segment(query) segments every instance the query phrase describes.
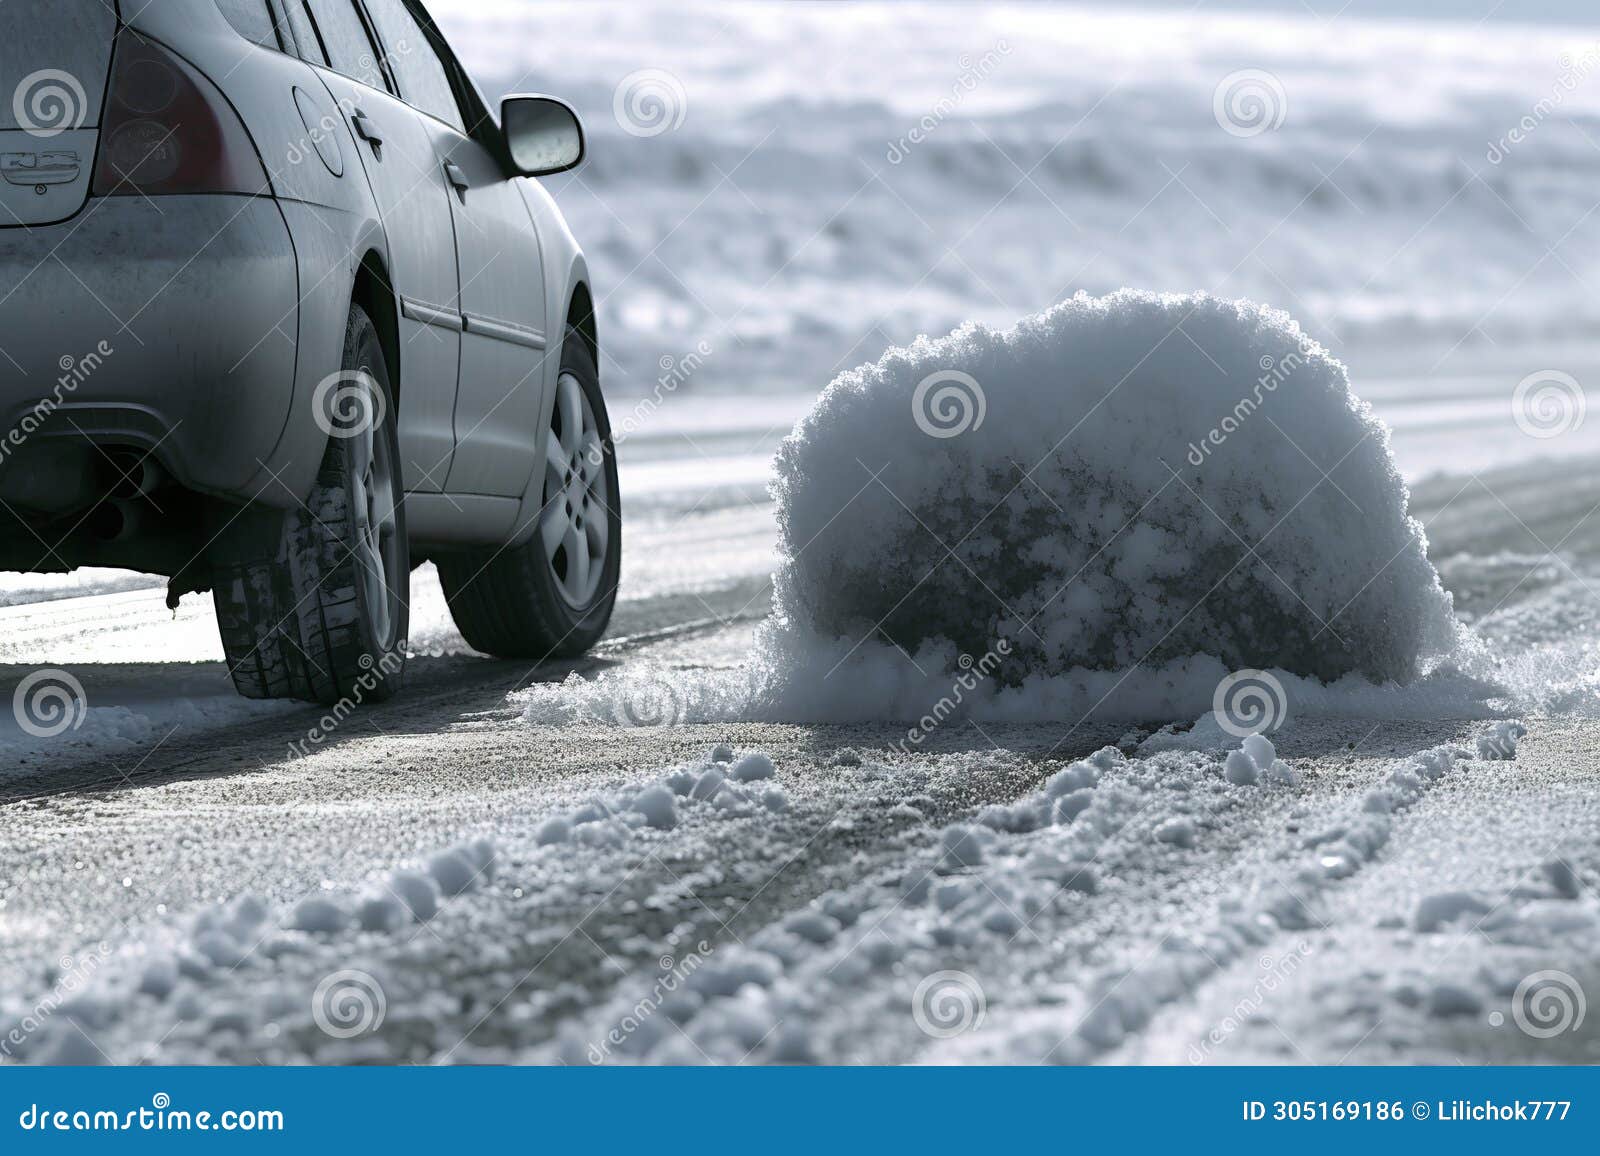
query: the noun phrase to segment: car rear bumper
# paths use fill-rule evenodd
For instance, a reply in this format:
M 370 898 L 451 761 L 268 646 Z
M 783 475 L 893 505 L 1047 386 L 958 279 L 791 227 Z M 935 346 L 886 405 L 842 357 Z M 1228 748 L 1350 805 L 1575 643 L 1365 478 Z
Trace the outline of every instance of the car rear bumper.
M 91 200 L 81 213 L 60 225 L 0 229 L 0 440 L 67 437 L 151 449 L 174 478 L 195 490 L 236 498 L 255 498 L 250 489 L 283 437 L 294 393 L 299 305 L 297 263 L 288 227 L 277 203 L 267 198 L 209 195 L 161 197 L 122 196 Z

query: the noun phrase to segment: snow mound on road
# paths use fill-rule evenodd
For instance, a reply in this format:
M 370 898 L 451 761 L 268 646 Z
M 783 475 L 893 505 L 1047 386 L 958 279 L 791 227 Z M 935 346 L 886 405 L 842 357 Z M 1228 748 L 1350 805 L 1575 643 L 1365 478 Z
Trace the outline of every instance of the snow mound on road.
M 777 580 L 777 628 L 767 638 L 779 665 L 810 666 L 819 647 L 868 662 L 874 649 L 991 656 L 996 687 L 1019 687 L 1038 676 L 1157 667 L 1207 655 L 1227 669 L 1274 669 L 1324 680 L 1355 674 L 1377 682 L 1410 681 L 1457 642 L 1450 602 L 1426 556 L 1423 529 L 1407 513 L 1407 491 L 1389 453 L 1387 431 L 1351 393 L 1344 367 L 1282 312 L 1249 303 L 1125 290 L 1100 299 L 1081 295 L 1002 333 L 972 323 L 939 340 L 922 339 L 835 379 L 779 450 L 775 486 L 785 561 Z

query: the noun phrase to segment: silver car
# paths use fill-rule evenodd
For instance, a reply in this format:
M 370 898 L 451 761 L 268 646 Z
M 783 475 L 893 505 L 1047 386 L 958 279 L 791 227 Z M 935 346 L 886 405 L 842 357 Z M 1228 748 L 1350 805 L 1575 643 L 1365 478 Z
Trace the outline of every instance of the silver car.
M 576 656 L 602 635 L 613 608 L 621 549 L 617 477 L 597 371 L 599 354 L 587 264 L 553 200 L 534 178 L 580 164 L 584 135 L 571 108 L 547 96 L 510 96 L 493 112 L 417 0 L 4 0 L 0 8 L 0 569 L 31 571 L 120 566 L 169 576 L 169 600 L 210 589 L 233 682 L 248 696 L 369 701 L 391 696 L 404 679 L 411 567 L 432 559 L 463 637 L 486 654 L 535 660 Z

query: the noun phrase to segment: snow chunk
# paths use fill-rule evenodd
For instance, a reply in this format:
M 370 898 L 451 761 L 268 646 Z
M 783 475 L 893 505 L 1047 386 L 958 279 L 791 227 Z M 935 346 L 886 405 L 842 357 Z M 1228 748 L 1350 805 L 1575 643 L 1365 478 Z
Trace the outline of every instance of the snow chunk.
M 389 878 L 389 887 L 407 907 L 417 922 L 426 922 L 437 913 L 439 902 L 439 891 L 431 878 L 418 872 L 410 871 L 397 871 Z
M 719 764 L 706 770 L 696 781 L 688 796 L 694 801 L 708 801 L 714 798 L 721 789 L 726 779 L 726 775 Z
M 231 969 L 238 966 L 248 956 L 247 948 L 219 929 L 210 929 L 198 933 L 193 940 L 194 949 L 215 966 Z M 327 927 L 306 927 L 305 930 L 339 930 L 338 925 Z
M 316 933 L 334 933 L 344 930 L 350 922 L 349 914 L 334 900 L 321 896 L 312 896 L 302 900 L 296 905 L 286 926 L 290 929 Z
M 356 915 L 357 922 L 363 930 L 380 932 L 397 930 L 410 921 L 411 914 L 404 904 L 393 894 L 385 892 L 371 894 L 363 898 L 357 906 Z
M 1001 333 L 971 323 L 938 341 L 923 339 L 837 377 L 779 450 L 774 487 L 786 560 L 776 582 L 776 625 L 765 640 L 779 663 L 824 641 L 879 632 L 914 655 L 930 644 L 996 660 L 984 673 L 997 688 L 1020 688 L 1036 677 L 1156 666 L 1203 654 L 1227 668 L 1277 669 L 1330 681 L 1354 672 L 1375 681 L 1410 681 L 1457 643 L 1457 629 L 1380 424 L 1351 393 L 1345 368 L 1282 312 L 1246 302 L 1124 291 L 1103 298 L 1077 297 Z
M 1264 735 L 1254 734 L 1246 737 L 1238 750 L 1230 752 L 1224 762 L 1224 777 L 1230 782 L 1241 785 L 1251 785 L 1263 781 L 1288 786 L 1297 786 L 1301 781 L 1301 774 L 1287 763 L 1277 757 L 1275 747 Z
M 671 829 L 677 825 L 676 798 L 671 788 L 661 784 L 657 784 L 645 789 L 635 796 L 631 805 L 633 810 L 644 816 L 647 824 L 652 827 L 665 830 Z
M 784 923 L 785 929 L 807 941 L 817 944 L 824 944 L 832 941 L 841 929 L 839 921 L 819 911 L 803 911 L 790 916 Z
M 438 885 L 440 891 L 447 896 L 457 895 L 471 888 L 474 884 L 477 873 L 475 866 L 459 848 L 440 852 L 428 862 L 428 873 Z
M 1158 841 L 1186 849 L 1192 849 L 1196 844 L 1196 829 L 1194 823 L 1186 817 L 1175 817 L 1164 821 L 1155 828 L 1154 835 Z
M 146 965 L 138 985 L 138 990 L 159 1000 L 165 1000 L 176 987 L 178 979 L 178 968 L 172 959 L 160 958 L 152 960 Z
M 1498 721 L 1477 737 L 1476 744 L 1479 759 L 1510 761 L 1516 758 L 1519 740 L 1527 734 L 1526 728 L 1516 721 Z
M 1258 734 L 1253 734 L 1245 737 L 1241 744 L 1241 749 L 1259 769 L 1267 769 L 1276 759 L 1276 751 L 1274 745 L 1265 736 Z
M 1300 772 L 1281 759 L 1274 759 L 1266 772 L 1268 781 L 1283 786 L 1294 787 L 1300 785 L 1302 778 Z
M 1056 802 L 1052 817 L 1054 822 L 1058 824 L 1070 823 L 1094 801 L 1094 793 L 1092 789 L 1084 788 L 1060 797 Z
M 942 865 L 949 869 L 958 869 L 980 865 L 984 859 L 983 845 L 978 829 L 961 825 L 954 825 L 945 829 L 942 836 Z
M 1230 751 L 1224 762 L 1224 775 L 1228 782 L 1240 785 L 1253 785 L 1260 781 L 1260 770 L 1243 749 Z
M 1424 898 L 1418 906 L 1414 922 L 1417 931 L 1427 933 L 1436 932 L 1446 925 L 1468 915 L 1484 915 L 1491 909 L 1480 897 L 1467 892 L 1456 891 L 1436 894 Z
M 492 880 L 495 874 L 497 853 L 494 843 L 486 838 L 481 838 L 464 845 L 458 849 L 484 880 Z
M 1126 758 L 1118 748 L 1106 747 L 1054 774 L 1047 781 L 1044 792 L 1051 797 L 1057 797 L 1096 786 L 1106 772 L 1126 763 Z
M 733 778 L 741 782 L 746 782 L 770 778 L 776 773 L 774 763 L 768 755 L 760 751 L 747 754 L 732 765 L 730 773 Z
M 477 886 L 480 880 L 492 879 L 496 852 L 493 843 L 486 839 L 480 839 L 445 850 L 434 856 L 427 865 L 427 871 L 437 885 L 440 892 L 448 896 L 458 895 Z

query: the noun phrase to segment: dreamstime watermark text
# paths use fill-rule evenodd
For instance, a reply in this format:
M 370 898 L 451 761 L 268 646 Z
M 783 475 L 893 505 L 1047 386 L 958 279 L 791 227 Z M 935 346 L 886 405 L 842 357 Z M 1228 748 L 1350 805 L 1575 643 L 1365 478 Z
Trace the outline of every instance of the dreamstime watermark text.
M 290 758 L 306 757 L 314 747 L 318 747 L 347 720 L 364 701 L 386 678 L 394 676 L 403 667 L 407 644 L 403 641 L 394 649 L 374 662 L 368 654 L 361 657 L 362 673 L 358 676 L 350 693 L 339 700 L 309 729 L 303 739 L 289 743 L 288 752 Z
M 1269 997 L 1279 990 L 1300 968 L 1313 952 L 1312 946 L 1302 939 L 1281 957 L 1263 956 L 1259 962 L 1259 975 L 1248 993 L 1238 1000 L 1228 1014 L 1215 1024 L 1200 1041 L 1189 1046 L 1188 1061 L 1195 1065 L 1207 1062 L 1222 1043 L 1259 1013 Z
M 660 372 L 649 396 L 641 399 L 627 412 L 612 420 L 610 441 L 613 447 L 621 445 L 634 433 L 646 425 L 670 395 L 689 382 L 715 352 L 713 346 L 702 339 L 691 351 L 681 357 L 663 355 L 658 362 Z M 602 443 L 594 443 L 589 452 L 590 463 L 596 467 L 602 464 L 605 450 Z
M 659 961 L 661 974 L 655 980 L 650 991 L 625 1012 L 599 1041 L 590 1043 L 586 1054 L 591 1065 L 601 1065 L 610 1057 L 615 1049 L 623 1047 L 631 1036 L 656 1015 L 668 998 L 682 989 L 684 985 L 705 963 L 715 949 L 708 941 L 700 940 L 693 949 L 680 958 L 665 954 Z
M 1266 354 L 1260 357 L 1258 364 L 1261 371 L 1249 393 L 1240 397 L 1230 411 L 1212 428 L 1196 442 L 1190 442 L 1186 456 L 1189 464 L 1197 468 L 1203 466 L 1211 454 L 1218 449 L 1260 409 L 1267 398 L 1274 394 L 1306 361 L 1308 352 L 1304 347 L 1279 359 Z
M 150 1105 L 124 1111 L 101 1109 L 57 1109 L 33 1102 L 19 1114 L 18 1125 L 24 1132 L 187 1132 L 194 1131 L 283 1132 L 286 1126 L 283 1111 L 274 1109 L 227 1109 L 220 1111 L 174 1109 L 168 1093 L 158 1092 L 152 1097 Z
M 66 398 L 72 394 L 99 369 L 114 352 L 114 348 L 107 340 L 101 340 L 92 350 L 80 356 L 62 355 L 57 362 L 60 372 L 48 396 L 40 399 L 0 440 L 0 463 L 25 443 L 30 436 L 40 428 L 48 417 L 65 403 Z
M 1501 165 L 1517 147 L 1525 141 L 1566 103 L 1567 97 L 1588 80 L 1600 65 L 1600 41 L 1579 56 L 1563 53 L 1558 59 L 1559 72 L 1547 95 L 1543 96 L 1520 120 L 1496 140 L 1489 141 L 1485 158 L 1493 165 Z
M 959 71 L 949 91 L 901 137 L 888 143 L 885 157 L 891 165 L 900 165 L 913 149 L 929 138 L 998 67 L 1001 61 L 1011 53 L 1011 47 L 1005 39 L 996 40 L 994 47 L 975 60 L 965 53 L 957 59 Z
M 47 1023 L 65 1003 L 85 989 L 93 977 L 112 956 L 109 944 L 102 942 L 76 956 L 66 956 L 60 960 L 60 972 L 50 991 L 4 1027 L 4 1035 L 0 1037 L 0 1057 L 9 1060 L 17 1058 L 29 1039 Z
M 962 672 L 952 683 L 950 691 L 945 695 L 907 731 L 903 739 L 897 740 L 896 745 L 903 754 L 911 754 L 914 747 L 919 747 L 929 735 L 951 717 L 957 714 L 969 696 L 983 683 L 989 679 L 1012 649 L 1010 639 L 1001 638 L 988 653 L 976 660 L 966 654 L 961 655 L 958 662 Z

